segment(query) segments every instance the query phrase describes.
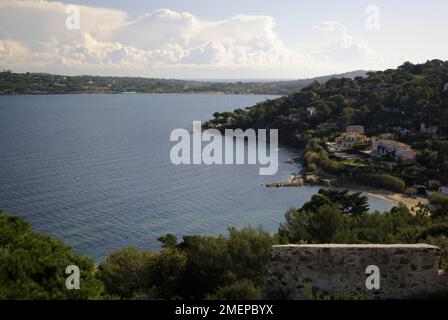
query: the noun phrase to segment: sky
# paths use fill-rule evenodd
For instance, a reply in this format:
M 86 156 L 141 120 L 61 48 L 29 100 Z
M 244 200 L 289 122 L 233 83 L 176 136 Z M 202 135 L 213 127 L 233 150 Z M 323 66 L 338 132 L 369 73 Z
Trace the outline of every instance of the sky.
M 191 79 L 297 79 L 360 70 L 382 70 L 396 67 L 406 61 L 418 63 L 433 59 L 448 60 L 448 44 L 446 33 L 448 29 L 448 0 L 386 0 L 347 0 L 343 1 L 319 0 L 219 0 L 175 0 L 86 0 L 54 1 L 32 0 L 0 0 L 0 68 L 20 72 L 44 72 L 71 75 L 83 74 Z

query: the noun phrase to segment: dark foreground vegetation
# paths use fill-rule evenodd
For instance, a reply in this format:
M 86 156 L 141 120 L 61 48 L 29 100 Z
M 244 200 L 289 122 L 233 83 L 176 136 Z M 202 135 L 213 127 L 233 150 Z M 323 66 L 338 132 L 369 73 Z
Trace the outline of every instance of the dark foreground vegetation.
M 271 235 L 260 227 L 247 227 L 240 230 L 231 227 L 226 236 L 207 236 L 197 235 L 185 236 L 179 242 L 174 235 L 168 234 L 158 239 L 162 247 L 160 251 L 155 252 L 129 247 L 110 253 L 99 266 L 95 267 L 92 261 L 76 254 L 59 241 L 32 231 L 30 225 L 18 216 L 0 213 L 0 299 L 248 299 L 271 298 L 266 282 L 270 248 L 273 244 L 286 243 L 413 243 L 424 242 L 441 247 L 442 269 L 448 269 L 448 211 L 441 209 L 442 204 L 436 202 L 430 206 L 419 206 L 413 214 L 403 204 L 388 211 L 369 213 L 367 198 L 359 193 L 350 193 L 346 191 L 322 190 L 300 209 L 292 208 L 285 214 L 285 220 L 280 226 L 277 234 Z M 81 290 L 66 290 L 65 285 L 65 267 L 71 264 L 79 266 L 81 273 Z

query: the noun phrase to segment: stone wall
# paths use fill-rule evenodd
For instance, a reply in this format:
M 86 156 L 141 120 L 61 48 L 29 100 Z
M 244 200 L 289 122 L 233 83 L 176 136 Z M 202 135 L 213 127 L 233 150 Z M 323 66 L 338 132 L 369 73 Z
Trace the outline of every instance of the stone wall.
M 269 267 L 268 286 L 269 290 L 268 294 L 272 297 L 292 299 L 310 299 L 328 296 L 339 298 L 383 299 L 399 299 L 429 297 L 438 294 L 448 292 L 448 276 L 439 272 L 439 247 L 423 244 L 365 245 L 323 244 L 321 245 L 277 245 L 272 247 Z M 366 280 L 371 273 L 366 273 L 366 268 L 370 265 L 376 265 L 379 269 L 380 289 L 366 289 Z

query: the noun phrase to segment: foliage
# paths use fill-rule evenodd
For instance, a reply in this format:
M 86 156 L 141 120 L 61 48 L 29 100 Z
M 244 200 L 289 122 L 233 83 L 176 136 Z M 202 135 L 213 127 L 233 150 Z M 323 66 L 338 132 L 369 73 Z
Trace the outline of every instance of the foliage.
M 380 174 L 367 174 L 356 177 L 356 180 L 366 185 L 374 187 L 381 188 L 398 192 L 405 192 L 405 182 L 401 178 L 385 173 Z
M 446 87 L 448 80 L 448 61 L 432 60 L 422 64 L 412 64 L 408 62 L 397 68 L 379 72 L 369 72 L 366 77 L 331 79 L 324 83 L 314 82 L 298 92 L 276 99 L 260 103 L 246 110 L 214 114 L 214 118 L 209 122 L 209 126 L 217 126 L 221 129 L 229 128 L 278 128 L 280 142 L 299 149 L 306 149 L 303 156 L 304 164 L 313 171 L 320 168 L 327 173 L 368 182 L 373 182 L 380 187 L 400 191 L 404 191 L 403 182 L 406 186 L 423 185 L 430 187 L 430 180 L 437 180 L 442 184 L 448 184 L 448 91 Z M 371 163 L 362 164 L 358 161 L 346 163 L 331 156 L 325 149 L 325 142 L 331 141 L 351 124 L 364 125 L 369 136 L 373 136 L 388 132 L 394 132 L 398 140 L 410 144 L 417 152 L 417 162 L 413 164 L 399 163 L 394 166 Z M 420 124 L 437 127 L 437 134 L 420 133 Z M 231 117 L 235 120 L 227 125 L 225 119 Z M 316 110 L 312 114 L 308 112 L 310 106 Z
M 162 243 L 162 247 L 165 248 L 175 248 L 177 245 L 177 239 L 175 235 L 171 234 L 166 234 L 166 235 L 159 237 L 157 240 Z
M 255 286 L 252 282 L 244 278 L 243 280 L 223 287 L 219 287 L 213 294 L 207 296 L 207 299 L 220 300 L 257 300 L 262 298 L 260 289 Z
M 307 226 L 308 232 L 312 238 L 318 243 L 328 243 L 332 242 L 341 222 L 341 218 L 340 214 L 339 209 L 336 205 L 324 205 L 320 207 L 311 215 L 309 223 Z
M 344 300 L 368 300 L 367 289 L 362 294 L 356 293 L 351 293 L 349 294 L 340 289 L 333 293 L 324 293 L 320 292 L 317 288 L 313 287 L 310 283 L 305 283 L 304 290 L 305 294 L 309 300 L 339 300 L 337 301 Z
M 246 227 L 240 230 L 230 228 L 228 237 L 220 236 L 216 237 L 202 236 L 185 236 L 182 242 L 173 247 L 173 236 L 169 235 L 159 238 L 162 243 L 162 250 L 156 253 L 144 251 L 133 248 L 125 248 L 111 253 L 99 269 L 100 277 L 105 284 L 107 294 L 111 297 L 117 296 L 124 299 L 148 298 L 155 299 L 177 299 L 228 298 L 239 295 L 247 294 L 247 298 L 255 298 L 260 297 L 261 288 L 265 285 L 270 248 L 274 242 L 274 238 L 261 228 Z
M 383 213 L 376 212 L 369 214 L 363 214 L 362 216 L 341 214 L 339 207 L 332 207 L 327 203 L 316 202 L 316 198 L 312 198 L 310 202 L 306 203 L 301 209 L 290 209 L 285 215 L 285 222 L 280 225 L 279 232 L 279 238 L 282 243 L 299 243 L 302 241 L 309 243 L 321 243 L 330 241 L 334 243 L 392 243 L 396 242 L 413 243 L 420 239 L 419 235 L 432 223 L 431 217 L 414 215 L 403 205 L 401 205 Z M 324 221 L 326 221 L 326 226 L 322 226 Z M 340 216 L 335 218 L 336 213 Z M 314 206 L 309 204 L 314 202 Z
M 159 238 L 163 247 L 158 253 L 127 247 L 111 253 L 98 268 L 96 275 L 91 261 L 76 255 L 58 241 L 35 233 L 21 218 L 0 214 L 0 298 L 43 299 L 99 298 L 102 288 L 100 279 L 104 286 L 103 298 L 140 299 L 256 299 L 275 296 L 266 285 L 271 245 L 279 243 L 411 243 L 424 242 L 434 244 L 441 248 L 442 268 L 448 268 L 448 217 L 444 215 L 434 216 L 438 209 L 421 205 L 415 213 L 411 213 L 404 205 L 395 206 L 391 211 L 367 213 L 368 207 L 363 195 L 342 190 L 321 190 L 300 208 L 292 208 L 286 212 L 285 218 L 276 235 L 271 235 L 260 227 L 247 227 L 240 230 L 230 228 L 227 236 L 185 236 L 179 244 L 175 236 L 169 234 Z M 81 267 L 81 290 L 65 290 L 65 266 L 73 263 Z M 320 299 L 335 298 L 311 292 Z M 349 300 L 355 297 L 346 296 Z
M 448 203 L 448 196 L 437 192 L 432 192 L 430 195 L 430 202 L 434 205 L 447 205 Z
M 5 214 L 0 211 L 0 299 L 40 299 L 98 299 L 102 291 L 102 284 L 96 277 L 93 262 L 89 259 L 80 256 L 74 253 L 70 248 L 59 241 L 33 231 L 28 223 L 18 216 Z M 67 290 L 65 281 L 68 276 L 65 272 L 68 265 L 77 265 L 80 270 L 80 290 Z
M 99 277 L 103 282 L 107 293 L 112 296 L 118 296 L 121 298 L 131 298 L 135 295 L 144 292 L 147 279 L 146 276 L 146 266 L 149 262 L 149 260 L 154 259 L 154 254 L 144 253 L 135 248 L 127 247 L 112 253 L 107 257 L 105 262 L 99 266 Z
M 431 236 L 431 237 L 435 237 L 440 236 L 448 237 L 448 223 L 437 223 L 432 225 L 424 230 L 418 235 L 417 239 L 425 239 Z
M 327 189 L 328 190 L 322 189 L 317 193 L 325 197 L 333 204 L 339 205 L 342 214 L 350 214 L 358 216 L 365 214 L 369 211 L 368 196 L 363 195 L 359 192 L 351 193 L 347 190 L 340 190 L 342 191 Z

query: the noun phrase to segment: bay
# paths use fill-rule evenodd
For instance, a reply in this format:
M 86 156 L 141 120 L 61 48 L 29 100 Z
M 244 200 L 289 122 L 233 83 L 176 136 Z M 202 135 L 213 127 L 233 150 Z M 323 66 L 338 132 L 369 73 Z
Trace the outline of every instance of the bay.
M 276 232 L 286 210 L 293 206 L 299 207 L 318 191 L 319 187 L 311 186 L 296 188 L 264 188 L 263 183 L 286 180 L 298 170 L 297 164 L 288 164 L 287 160 L 298 157 L 293 151 L 279 146 L 279 170 L 275 176 L 259 176 L 259 165 L 172 165 L 168 154 L 174 143 L 169 140 L 171 130 L 179 128 L 191 129 L 193 120 L 207 121 L 215 111 L 229 111 L 250 106 L 273 96 L 253 95 L 167 94 L 106 95 L 53 95 L 31 96 L 0 96 L 0 208 L 5 211 L 18 213 L 29 221 L 36 230 L 50 235 L 67 243 L 77 252 L 99 261 L 112 251 L 129 245 L 152 250 L 161 248 L 157 238 L 167 233 L 173 233 L 180 237 L 193 234 L 215 235 L 226 232 L 226 228 L 261 225 L 270 232 Z M 390 201 L 369 195 L 371 210 L 387 210 L 393 205 Z

